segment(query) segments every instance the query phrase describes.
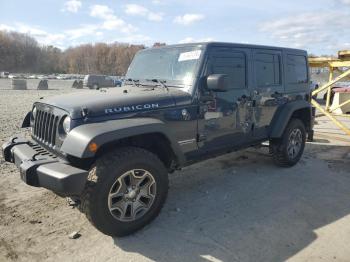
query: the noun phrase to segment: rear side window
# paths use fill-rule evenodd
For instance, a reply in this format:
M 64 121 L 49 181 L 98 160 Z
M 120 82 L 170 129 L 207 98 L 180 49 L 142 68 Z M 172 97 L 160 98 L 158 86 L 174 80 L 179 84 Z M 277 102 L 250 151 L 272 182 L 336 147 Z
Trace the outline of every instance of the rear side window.
M 257 53 L 255 56 L 255 63 L 256 73 L 257 83 L 258 87 L 263 87 L 275 85 L 279 85 L 281 84 L 280 61 L 280 56 L 277 54 Z
M 236 51 L 230 52 L 227 51 L 225 52 L 213 54 L 209 67 L 209 74 L 224 74 L 228 75 L 230 85 L 230 89 L 246 88 L 246 57 L 244 53 Z
M 307 65 L 306 58 L 305 56 L 297 55 L 287 55 L 287 83 L 292 84 L 307 83 L 308 81 Z

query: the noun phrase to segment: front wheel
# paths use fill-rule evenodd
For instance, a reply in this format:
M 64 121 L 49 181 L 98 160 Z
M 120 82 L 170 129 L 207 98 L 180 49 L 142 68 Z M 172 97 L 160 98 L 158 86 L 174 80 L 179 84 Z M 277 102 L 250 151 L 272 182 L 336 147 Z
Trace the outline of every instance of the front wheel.
M 304 123 L 298 119 L 291 119 L 284 132 L 281 138 L 277 139 L 270 140 L 270 147 L 273 157 L 275 163 L 279 166 L 286 167 L 290 167 L 295 165 L 300 159 L 303 153 L 305 147 L 306 137 L 306 131 Z
M 154 219 L 159 213 L 166 199 L 168 190 L 168 177 L 167 170 L 164 165 L 157 156 L 150 152 L 140 148 L 126 147 L 107 154 L 98 159 L 95 166 L 90 171 L 86 188 L 81 198 L 81 209 L 93 225 L 99 230 L 107 235 L 116 236 L 123 236 L 128 235 L 142 228 Z

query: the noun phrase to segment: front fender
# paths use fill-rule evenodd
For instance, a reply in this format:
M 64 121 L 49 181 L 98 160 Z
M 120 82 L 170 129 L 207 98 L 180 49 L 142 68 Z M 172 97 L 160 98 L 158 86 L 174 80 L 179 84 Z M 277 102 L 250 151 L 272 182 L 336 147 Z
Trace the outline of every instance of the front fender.
M 312 119 L 312 108 L 310 103 L 304 100 L 295 100 L 297 101 L 290 102 L 280 107 L 275 114 L 274 118 L 272 119 L 270 133 L 270 137 L 273 138 L 278 138 L 282 136 L 285 129 L 291 117 L 295 111 L 306 108 L 310 110 L 307 111 L 310 113 L 310 119 Z
M 82 125 L 75 128 L 67 135 L 61 147 L 61 151 L 69 155 L 79 158 L 90 158 L 96 155 L 88 149 L 90 143 L 96 143 L 100 147 L 111 142 L 125 138 L 145 134 L 156 133 L 160 133 L 166 137 L 169 141 L 174 153 L 178 159 L 180 165 L 184 164 L 185 160 L 185 157 L 171 131 L 166 127 L 165 123 L 157 119 L 149 118 L 135 118 L 131 119 L 122 119 Z

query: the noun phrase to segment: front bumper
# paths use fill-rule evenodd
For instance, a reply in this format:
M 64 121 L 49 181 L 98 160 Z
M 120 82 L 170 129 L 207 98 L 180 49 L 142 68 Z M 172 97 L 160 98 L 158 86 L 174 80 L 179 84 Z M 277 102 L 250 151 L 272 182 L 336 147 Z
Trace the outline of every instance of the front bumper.
M 2 145 L 2 151 L 5 161 L 13 163 L 19 168 L 21 178 L 26 184 L 37 187 L 43 187 L 64 196 L 75 196 L 81 194 L 85 186 L 88 171 L 71 166 L 68 162 L 63 161 L 34 142 L 26 139 L 15 137 Z

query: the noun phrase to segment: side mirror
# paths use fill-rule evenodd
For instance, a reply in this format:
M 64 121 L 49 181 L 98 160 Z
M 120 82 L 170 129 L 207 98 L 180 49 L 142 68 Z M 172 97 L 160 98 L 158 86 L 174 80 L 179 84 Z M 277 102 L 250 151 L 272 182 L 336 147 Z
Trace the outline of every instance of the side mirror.
M 229 86 L 228 75 L 224 74 L 212 74 L 207 77 L 207 88 L 210 90 L 217 92 L 224 92 L 228 90 Z

